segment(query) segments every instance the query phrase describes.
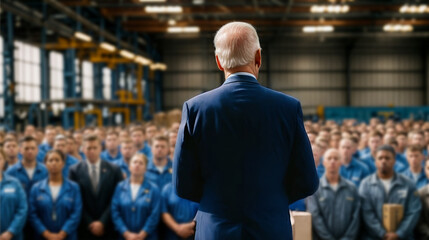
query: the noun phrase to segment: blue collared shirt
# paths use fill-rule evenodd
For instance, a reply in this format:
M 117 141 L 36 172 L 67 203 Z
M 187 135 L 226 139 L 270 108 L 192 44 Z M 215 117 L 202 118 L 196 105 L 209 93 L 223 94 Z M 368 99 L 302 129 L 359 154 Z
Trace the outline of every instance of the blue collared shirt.
M 126 175 L 126 178 L 130 177 L 130 173 L 128 164 L 123 160 L 123 158 L 120 159 L 112 162 L 112 164 L 114 164 L 120 167 L 121 171 Z
M 35 230 L 39 236 L 46 230 L 56 233 L 63 231 L 67 233 L 67 240 L 77 240 L 77 229 L 80 222 L 82 210 L 82 202 L 80 189 L 78 185 L 72 181 L 64 178 L 59 194 L 56 200 L 53 200 L 48 181 L 48 178 L 37 183 L 32 187 L 29 199 L 30 204 L 29 220 Z
M 423 168 L 417 178 L 416 180 L 414 177 L 414 176 L 411 171 L 409 167 L 408 169 L 401 173 L 407 177 L 413 182 L 416 184 L 416 188 L 419 189 L 420 189 L 425 186 L 428 182 L 428 179 L 427 179 Z
M 152 162 L 149 163 L 147 169 L 145 176 L 148 180 L 157 185 L 159 189 L 163 189 L 164 186 L 172 182 L 172 162 L 169 158 L 168 161 L 162 172 L 159 172 L 154 163 Z
M 145 179 L 139 189 L 135 201 L 131 197 L 131 191 L 130 180 L 127 179 L 117 184 L 112 200 L 111 209 L 112 218 L 115 228 L 120 233 L 121 237 L 125 231 L 130 231 L 134 233 L 138 233 L 142 230 L 148 233 L 148 239 L 157 239 L 157 233 L 156 229 L 159 221 L 161 200 L 159 189 L 152 183 Z
M 393 177 L 389 191 L 386 193 L 384 186 L 378 177 L 376 173 L 374 173 L 363 180 L 359 188 L 359 193 L 362 199 L 362 213 L 363 221 L 365 226 L 363 239 L 380 239 L 385 235 L 386 231 L 383 226 L 383 215 L 382 213 L 383 205 L 387 203 L 401 204 L 404 208 L 404 216 L 396 231 L 396 233 L 400 239 L 413 239 L 413 231 L 420 217 L 421 203 L 415 184 L 413 183 L 406 177 L 401 174 L 395 173 Z
M 320 180 L 319 188 L 316 193 L 309 197 L 307 201 L 307 210 L 311 213 L 313 225 L 316 235 L 322 239 L 356 239 L 359 230 L 360 218 L 360 198 L 357 190 L 354 184 L 341 176 L 336 192 L 331 188 L 325 176 L 323 176 Z
M 121 153 L 119 152 L 121 151 L 118 151 L 116 156 L 111 156 L 107 150 L 105 150 L 100 154 L 100 158 L 109 162 L 113 163 L 113 162 L 121 159 L 122 157 Z
M 32 180 L 30 179 L 21 161 L 20 161 L 8 169 L 5 173 L 13 177 L 14 177 L 20 181 L 27 195 L 28 196 L 29 196 L 31 188 L 35 183 L 44 179 L 48 177 L 48 172 L 46 168 L 42 163 L 36 162 L 36 165 Z
M 358 187 L 362 179 L 363 179 L 370 174 L 369 170 L 365 164 L 353 158 L 352 159 L 348 166 L 346 166 L 342 165 L 340 169 L 340 175 L 346 179 L 352 182 Z

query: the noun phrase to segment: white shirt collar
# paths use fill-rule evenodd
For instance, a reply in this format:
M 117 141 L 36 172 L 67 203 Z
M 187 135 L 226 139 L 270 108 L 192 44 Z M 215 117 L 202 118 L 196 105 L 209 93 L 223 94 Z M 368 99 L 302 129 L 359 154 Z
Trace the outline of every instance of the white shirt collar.
M 230 75 L 229 75 L 227 79 L 231 77 L 240 75 L 244 75 L 252 77 L 256 79 L 256 78 L 253 74 L 246 72 L 237 72 L 235 73 L 234 73 Z

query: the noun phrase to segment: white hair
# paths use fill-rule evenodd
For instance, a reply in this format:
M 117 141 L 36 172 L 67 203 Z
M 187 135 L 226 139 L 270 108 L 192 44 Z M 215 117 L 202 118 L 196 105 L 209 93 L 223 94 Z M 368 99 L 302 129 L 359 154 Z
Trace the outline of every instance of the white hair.
M 225 69 L 231 69 L 235 67 L 244 66 L 249 64 L 254 60 L 256 51 L 260 49 L 260 45 L 258 36 L 256 31 L 254 27 L 248 23 L 240 22 L 231 22 L 221 27 L 216 34 L 214 39 L 215 51 L 215 55 L 218 57 L 220 65 Z

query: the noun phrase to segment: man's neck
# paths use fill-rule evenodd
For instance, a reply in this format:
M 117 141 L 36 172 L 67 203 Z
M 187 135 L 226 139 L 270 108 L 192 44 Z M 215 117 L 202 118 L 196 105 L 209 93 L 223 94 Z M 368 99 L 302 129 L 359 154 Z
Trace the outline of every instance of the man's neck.
M 379 173 L 377 174 L 380 179 L 384 180 L 388 180 L 392 178 L 393 178 L 394 173 L 392 171 L 391 173 L 387 173 L 383 174 L 384 173 Z
M 126 158 L 124 157 L 123 159 L 126 164 L 128 165 L 132 157 L 128 158 Z
M 240 72 L 246 72 L 251 74 L 255 76 L 256 79 L 258 76 L 258 72 L 249 65 L 245 65 L 247 66 L 242 66 L 230 69 L 224 69 L 224 71 L 225 79 L 226 79 L 232 74 Z
M 160 159 L 154 158 L 153 164 L 154 162 L 154 165 L 158 167 L 162 167 L 166 166 L 168 161 L 167 157 L 163 158 L 158 158 Z
M 338 172 L 337 174 L 326 173 L 326 178 L 329 184 L 337 184 L 339 181 L 340 176 L 339 176 Z
M 118 152 L 118 149 L 116 148 L 112 148 L 114 149 L 109 149 L 108 151 L 109 155 L 114 156 L 116 156 Z
M 13 165 L 17 163 L 18 161 L 18 160 L 17 156 L 12 156 L 14 157 L 9 157 L 8 159 L 8 163 L 9 165 Z
M 415 174 L 419 173 L 422 171 L 422 167 L 423 166 L 419 165 L 414 166 L 410 165 L 410 171 Z
M 137 150 L 139 151 L 139 150 L 143 149 L 144 145 L 144 141 L 143 143 L 136 145 Z
M 87 159 L 88 163 L 92 164 L 90 165 L 95 165 L 99 163 L 100 159 L 97 159 L 93 161 L 88 159 L 88 161 Z
M 25 168 L 35 168 L 37 164 L 37 161 L 35 159 L 31 160 L 26 159 L 22 159 L 22 164 L 24 167 Z
M 352 159 L 353 158 L 349 158 L 347 159 L 348 158 L 343 158 L 342 163 L 343 165 L 347 165 L 347 166 L 351 163 Z

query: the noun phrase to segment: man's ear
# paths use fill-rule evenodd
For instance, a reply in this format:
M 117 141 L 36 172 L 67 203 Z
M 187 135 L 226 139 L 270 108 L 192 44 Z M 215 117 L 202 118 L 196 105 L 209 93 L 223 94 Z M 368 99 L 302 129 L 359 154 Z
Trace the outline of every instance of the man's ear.
M 217 55 L 216 56 L 216 62 L 219 70 L 224 71 L 224 69 L 221 65 Z
M 261 49 L 258 49 L 255 54 L 255 63 L 258 67 L 259 68 L 261 67 L 262 61 Z

